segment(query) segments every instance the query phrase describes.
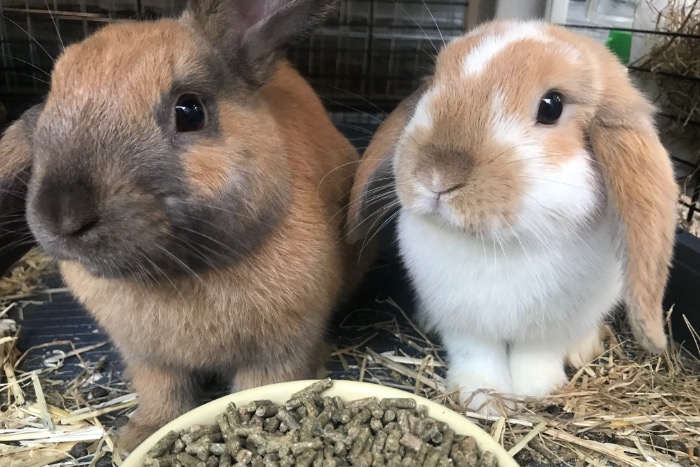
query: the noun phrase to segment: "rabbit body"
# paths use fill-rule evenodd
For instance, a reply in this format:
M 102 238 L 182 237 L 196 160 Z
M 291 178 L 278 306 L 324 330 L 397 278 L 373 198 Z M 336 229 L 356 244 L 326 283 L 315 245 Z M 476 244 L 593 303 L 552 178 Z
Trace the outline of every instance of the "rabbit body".
M 173 379 L 205 371 L 236 374 L 233 386 L 239 390 L 273 382 L 313 377 L 322 361 L 318 346 L 329 314 L 343 293 L 353 285 L 352 248 L 339 241 L 341 225 L 328 220 L 343 208 L 343 191 L 348 192 L 352 178 L 340 170 L 330 176 L 333 193 L 323 193 L 324 198 L 309 191 L 337 166 L 355 160 L 356 152 L 328 122 L 319 100 L 298 74 L 285 65 L 270 83 L 260 90 L 271 116 L 264 131 L 280 137 L 280 143 L 289 155 L 291 203 L 281 224 L 267 237 L 264 247 L 257 249 L 234 264 L 165 280 L 155 284 L 141 284 L 130 279 L 104 278 L 92 274 L 77 262 L 62 262 L 61 271 L 67 285 L 114 340 L 130 365 L 139 368 L 157 367 L 160 377 L 143 380 L 147 384 L 163 384 L 165 368 L 174 368 Z M 317 154 L 324 154 L 325 163 L 313 164 Z M 315 137 L 324 131 L 329 137 Z
M 344 241 L 345 215 L 359 153 L 333 125 L 318 95 L 283 56 L 287 46 L 305 35 L 333 6 L 333 2 L 316 0 L 290 1 L 204 0 L 190 3 L 178 19 L 110 24 L 79 43 L 67 47 L 54 66 L 50 91 L 44 102 L 27 113 L 7 131 L 0 150 L 0 206 L 26 195 L 26 219 L 33 235 L 46 252 L 59 261 L 61 273 L 71 291 L 109 335 L 123 356 L 127 377 L 138 395 L 139 407 L 119 435 L 119 446 L 128 452 L 163 425 L 197 405 L 204 379 L 215 374 L 230 381 L 233 391 L 317 376 L 327 358 L 325 334 L 331 314 L 355 287 L 373 257 L 371 247 L 358 259 L 360 247 Z M 17 176 L 30 173 L 29 182 L 8 194 Z
M 417 293 L 419 320 L 423 327 L 438 333 L 448 350 L 449 377 L 448 386 L 469 394 L 481 388 L 488 388 L 503 394 L 542 396 L 567 382 L 562 361 L 574 345 L 596 333 L 604 317 L 622 298 L 622 266 L 616 256 L 612 239 L 613 222 L 608 218 L 583 235 L 558 234 L 545 241 L 535 240 L 522 244 L 518 241 L 501 241 L 447 231 L 443 225 L 435 225 L 404 210 L 399 216 L 397 233 L 401 257 Z M 473 405 L 479 408 L 486 398 L 476 396 Z
M 437 56 L 434 73 L 382 123 L 363 157 L 352 192 L 349 216 L 352 235 L 360 239 L 397 207 L 397 233 L 400 256 L 407 269 L 419 304 L 419 317 L 424 327 L 437 332 L 447 351 L 449 389 L 459 392 L 461 401 L 473 409 L 499 415 L 517 408 L 516 398 L 546 396 L 566 383 L 565 361 L 580 365 L 598 355 L 601 321 L 623 302 L 635 337 L 648 351 L 663 352 L 667 342 L 663 324 L 662 299 L 673 249 L 677 192 L 671 162 L 654 126 L 652 105 L 633 85 L 625 68 L 604 46 L 587 37 L 541 21 L 496 21 L 483 24 L 447 44 Z

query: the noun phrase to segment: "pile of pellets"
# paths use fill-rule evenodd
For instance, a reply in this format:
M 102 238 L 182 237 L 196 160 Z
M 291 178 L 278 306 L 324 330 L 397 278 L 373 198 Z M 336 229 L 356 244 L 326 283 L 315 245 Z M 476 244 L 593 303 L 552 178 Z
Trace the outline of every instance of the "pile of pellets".
M 258 400 L 240 407 L 230 403 L 225 412 L 216 417 L 217 425 L 191 427 L 181 432 L 171 431 L 148 452 L 144 461 L 145 466 L 224 467 L 228 466 L 277 467 L 301 466 L 305 467 L 376 466 L 399 467 L 498 467 L 497 458 L 491 452 L 480 452 L 473 438 L 456 434 L 449 426 L 428 416 L 426 407 L 417 405 L 413 398 L 366 398 L 347 402 L 338 397 L 323 396 L 323 392 L 333 384 L 328 378 L 315 383 L 292 395 L 288 401 L 280 405 L 267 400 Z

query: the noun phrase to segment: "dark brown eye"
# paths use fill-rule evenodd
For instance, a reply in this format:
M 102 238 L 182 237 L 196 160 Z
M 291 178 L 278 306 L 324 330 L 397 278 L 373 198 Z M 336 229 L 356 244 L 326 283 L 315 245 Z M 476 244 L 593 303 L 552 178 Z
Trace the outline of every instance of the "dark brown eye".
M 542 99 L 538 109 L 537 122 L 542 124 L 549 125 L 555 124 L 562 115 L 564 102 L 563 101 L 563 97 L 559 92 L 553 91 L 549 91 Z
M 206 112 L 204 106 L 201 101 L 197 96 L 190 94 L 185 94 L 179 98 L 175 107 L 176 123 L 177 132 L 188 132 L 197 131 L 203 128 L 206 122 Z

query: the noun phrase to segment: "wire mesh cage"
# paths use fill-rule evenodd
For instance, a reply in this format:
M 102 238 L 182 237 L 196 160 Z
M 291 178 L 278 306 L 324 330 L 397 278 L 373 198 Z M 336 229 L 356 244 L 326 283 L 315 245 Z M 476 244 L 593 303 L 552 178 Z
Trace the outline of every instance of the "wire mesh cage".
M 676 175 L 681 189 L 680 216 L 681 227 L 699 235 L 700 229 L 700 2 L 696 0 L 615 0 L 601 1 L 589 0 L 570 3 L 574 10 L 570 12 L 566 26 L 593 36 L 612 45 L 614 35 L 628 41 L 621 51 L 621 58 L 627 62 L 631 77 L 653 101 L 658 109 L 657 120 L 663 142 L 675 163 Z M 605 2 L 611 7 L 607 18 L 600 18 L 602 9 L 596 8 Z M 630 11 L 626 17 L 619 12 L 625 9 Z
M 334 15 L 307 40 L 291 51 L 290 58 L 326 100 L 329 107 L 340 110 L 350 108 L 385 108 L 396 103 L 415 89 L 421 77 L 430 72 L 434 55 L 444 42 L 460 34 L 464 28 L 467 5 L 465 0 L 406 0 L 400 1 L 346 0 L 341 2 Z M 1 0 L 0 8 L 0 99 L 18 111 L 40 98 L 48 87 L 46 82 L 56 56 L 64 45 L 80 40 L 111 21 L 140 19 L 176 15 L 184 6 L 185 0 L 154 1 L 146 0 Z
M 472 13 L 479 9 L 492 9 L 486 16 L 505 10 L 506 1 L 484 2 L 461 0 L 341 0 L 335 13 L 305 41 L 291 51 L 290 58 L 321 95 L 335 119 L 346 125 L 376 122 L 419 85 L 422 78 L 431 72 L 435 55 L 444 43 L 463 33 L 475 20 Z M 604 41 L 611 30 L 632 35 L 632 56 L 629 65 L 632 74 L 659 106 L 662 134 L 676 161 L 684 191 L 685 217 L 689 225 L 697 216 L 700 193 L 699 146 L 700 131 L 700 3 L 694 0 L 608 0 L 612 4 L 631 4 L 646 12 L 646 20 L 606 26 L 586 20 L 586 9 L 604 0 L 570 0 L 566 26 L 591 34 Z M 0 0 L 0 100 L 7 109 L 7 120 L 11 121 L 45 94 L 53 61 L 63 46 L 81 39 L 111 21 L 147 19 L 178 14 L 187 0 Z

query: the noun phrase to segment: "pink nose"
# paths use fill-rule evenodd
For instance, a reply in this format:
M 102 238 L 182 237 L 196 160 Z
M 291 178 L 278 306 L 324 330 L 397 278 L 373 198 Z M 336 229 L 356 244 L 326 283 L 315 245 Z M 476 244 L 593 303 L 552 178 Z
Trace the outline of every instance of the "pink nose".
M 426 189 L 435 194 L 439 197 L 443 195 L 457 190 L 463 187 L 465 183 L 453 181 L 437 173 L 433 173 L 431 178 L 425 177 L 422 181 Z
M 430 188 L 431 191 L 439 196 L 455 191 L 461 188 L 466 184 L 460 183 L 458 184 L 454 184 L 434 186 Z

